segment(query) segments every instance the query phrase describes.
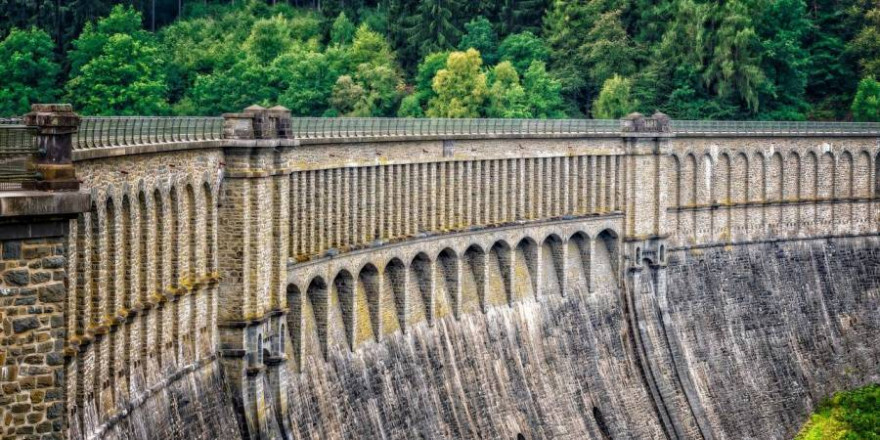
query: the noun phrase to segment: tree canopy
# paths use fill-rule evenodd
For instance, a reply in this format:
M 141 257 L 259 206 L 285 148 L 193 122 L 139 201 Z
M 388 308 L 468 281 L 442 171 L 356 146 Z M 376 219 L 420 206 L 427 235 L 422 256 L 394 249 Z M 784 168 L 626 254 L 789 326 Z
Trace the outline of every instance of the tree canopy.
M 880 6 L 863 0 L 687 0 L 481 0 L 466 2 L 459 0 L 241 0 L 186 0 L 174 2 L 100 0 L 0 2 L 8 13 L 0 19 L 0 114 L 22 114 L 32 102 L 64 99 L 84 114 L 218 114 L 256 103 L 288 106 L 295 115 L 388 116 L 613 117 L 625 109 L 650 113 L 659 109 L 674 118 L 815 120 L 844 119 L 872 120 L 873 80 L 880 76 Z

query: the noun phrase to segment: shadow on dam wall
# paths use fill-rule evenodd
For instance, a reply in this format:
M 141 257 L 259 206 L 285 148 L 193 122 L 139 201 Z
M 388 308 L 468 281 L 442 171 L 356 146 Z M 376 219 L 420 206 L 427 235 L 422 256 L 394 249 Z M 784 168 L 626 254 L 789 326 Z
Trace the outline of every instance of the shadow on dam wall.
M 463 315 L 459 321 L 451 316 L 411 326 L 378 342 L 366 342 L 352 352 L 343 345 L 331 346 L 326 361 L 318 354 L 304 357 L 301 373 L 288 372 L 287 381 L 289 411 L 276 426 L 289 426 L 290 432 L 275 432 L 278 439 L 410 439 L 414 438 L 557 439 L 653 439 L 657 438 L 768 439 L 791 438 L 817 402 L 835 391 L 880 381 L 880 348 L 876 342 L 880 329 L 880 238 L 851 238 L 753 244 L 668 251 L 663 290 L 633 293 L 605 285 L 590 293 L 573 290 L 568 295 L 550 294 Z M 237 439 L 232 408 L 213 364 L 183 377 L 151 397 L 104 434 L 104 438 L 133 439 L 164 438 Z M 636 315 L 639 338 L 631 333 L 631 315 Z M 304 344 L 317 344 L 317 334 L 306 334 Z M 637 355 L 637 341 L 644 346 L 646 356 Z

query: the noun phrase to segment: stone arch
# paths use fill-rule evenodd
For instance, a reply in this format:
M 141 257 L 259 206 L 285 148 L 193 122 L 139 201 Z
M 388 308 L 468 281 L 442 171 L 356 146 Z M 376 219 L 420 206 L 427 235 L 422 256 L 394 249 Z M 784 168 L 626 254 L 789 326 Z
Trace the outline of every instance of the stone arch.
M 342 269 L 336 276 L 333 281 L 334 293 L 340 303 L 342 323 L 344 330 L 344 335 L 348 348 L 353 352 L 357 317 L 355 303 L 355 285 L 354 278 L 348 270 Z
M 460 287 L 460 266 L 459 259 L 455 251 L 450 248 L 445 248 L 437 255 L 435 267 L 438 274 L 438 290 L 435 313 L 437 317 L 442 317 L 450 313 L 457 318 L 459 317 Z
M 783 169 L 783 192 L 782 201 L 797 201 L 802 198 L 801 189 L 802 165 L 800 156 L 797 151 L 793 150 L 787 154 L 784 168 Z
M 853 180 L 854 184 L 852 196 L 862 198 L 870 197 L 871 185 L 870 179 L 871 175 L 871 160 L 869 152 L 862 150 L 858 154 L 853 172 Z
M 88 308 L 90 312 L 89 327 L 97 327 L 100 321 L 100 286 L 102 270 L 101 265 L 101 260 L 102 256 L 100 239 L 101 231 L 101 225 L 99 212 L 95 202 L 93 202 L 89 212 L 90 239 L 89 250 L 89 283 L 90 303 Z
M 486 272 L 486 257 L 485 252 L 479 245 L 473 244 L 468 247 L 464 253 L 465 268 L 461 286 L 461 313 L 464 314 L 470 313 L 479 309 L 484 309 Z
M 133 284 L 133 274 L 136 269 L 133 265 L 135 261 L 133 245 L 138 242 L 138 237 L 133 234 L 132 221 L 133 214 L 129 195 L 125 193 L 122 198 L 122 211 L 120 219 L 121 227 L 121 246 L 119 258 L 119 265 L 122 270 L 123 278 L 122 282 L 123 288 L 121 292 L 121 307 L 128 312 L 136 301 L 135 297 L 137 289 Z
M 380 318 L 381 294 L 381 281 L 377 267 L 371 263 L 368 263 L 359 271 L 357 287 L 365 298 L 368 305 L 370 329 L 373 337 L 377 342 L 381 337 L 381 322 Z M 357 327 L 361 328 L 360 323 Z
M 596 289 L 616 289 L 619 276 L 619 236 L 613 229 L 605 229 L 598 234 L 593 248 L 594 252 L 592 260 L 592 279 Z
M 747 201 L 747 189 L 749 185 L 749 160 L 747 155 L 742 152 L 735 154 L 730 169 L 730 201 L 735 204 L 739 203 L 743 203 Z
M 287 285 L 286 290 L 286 297 L 289 310 L 287 314 L 287 329 L 292 346 L 294 367 L 296 371 L 301 371 L 302 365 L 302 347 L 303 317 L 303 298 L 299 287 L 292 283 Z
M 696 184 L 697 204 L 701 206 L 711 204 L 715 199 L 714 191 L 715 169 L 714 171 L 715 165 L 712 157 L 708 152 L 703 154 L 700 164 L 700 169 Z
M 766 172 L 765 167 L 766 163 L 766 159 L 763 153 L 759 151 L 754 156 L 754 160 L 751 162 L 749 172 L 749 186 L 747 190 L 748 201 L 753 202 L 763 202 L 767 200 L 766 187 Z
M 176 187 L 172 185 L 169 190 L 169 197 L 170 213 L 169 218 L 171 223 L 170 230 L 171 239 L 170 242 L 170 264 L 171 274 L 170 285 L 175 289 L 179 286 L 180 274 L 180 222 L 179 201 Z
M 515 282 L 512 284 L 517 291 L 515 295 L 516 299 L 525 298 L 529 296 L 537 297 L 539 290 L 538 284 L 539 256 L 538 246 L 534 239 L 527 237 L 523 237 L 518 243 L 515 249 L 515 254 L 514 261 L 515 267 L 514 272 Z
M 567 289 L 576 294 L 588 294 L 592 289 L 590 282 L 590 278 L 591 242 L 590 237 L 585 233 L 580 231 L 573 234 L 567 241 L 568 245 L 565 273 L 568 277 L 567 284 Z
M 306 294 L 310 307 L 317 335 L 318 348 L 323 359 L 326 360 L 328 356 L 328 342 L 329 298 L 328 287 L 324 279 L 319 276 L 313 279 L 309 284 Z
M 148 282 L 150 257 L 149 256 L 149 243 L 150 231 L 149 214 L 146 193 L 142 190 L 137 194 L 138 213 L 137 217 L 138 221 L 137 226 L 139 265 L 137 266 L 138 274 L 137 302 L 142 304 L 147 301 L 149 286 Z
M 818 187 L 819 199 L 830 199 L 834 196 L 836 187 L 835 170 L 835 162 L 833 154 L 829 151 L 823 154 L 820 158 L 818 175 L 817 180 L 824 183 Z
M 835 174 L 837 183 L 837 191 L 834 196 L 837 198 L 848 198 L 853 196 L 853 164 L 854 162 L 852 153 L 849 151 L 843 151 L 837 162 L 837 169 Z
M 783 200 L 784 175 L 783 164 L 783 159 L 781 153 L 777 152 L 771 156 L 769 169 L 767 173 L 767 201 L 779 201 Z
M 187 275 L 192 283 L 198 276 L 198 268 L 197 264 L 198 260 L 198 227 L 195 190 L 191 184 L 185 185 L 186 220 L 187 232 L 187 242 L 188 248 L 187 252 L 188 262 L 187 267 L 188 271 Z
M 492 245 L 489 252 L 489 264 L 487 268 L 487 304 L 495 305 L 512 304 L 513 299 L 512 290 L 512 254 L 510 245 L 503 240 L 499 240 Z
M 406 331 L 407 287 L 407 279 L 406 268 L 403 262 L 398 258 L 394 258 L 386 264 L 383 277 L 385 284 L 384 292 L 388 293 L 389 302 L 388 306 L 396 312 L 389 316 L 396 316 L 396 320 L 383 321 L 383 328 L 386 335 L 398 329 L 404 332 Z
M 411 302 L 408 315 L 410 322 L 414 324 L 423 320 L 427 319 L 429 324 L 433 324 L 434 298 L 434 283 L 432 261 L 425 252 L 419 252 L 411 261 L 409 267 L 414 286 L 420 294 L 409 297 Z
M 164 291 L 164 281 L 166 273 L 165 256 L 165 210 L 163 198 L 159 189 L 155 189 L 153 195 L 153 213 L 151 218 L 153 222 L 154 232 L 155 251 L 153 261 L 153 265 L 155 285 L 154 287 L 156 295 L 162 295 Z
M 204 247 L 205 251 L 205 273 L 212 274 L 215 270 L 215 248 L 216 244 L 215 239 L 215 215 L 216 207 L 214 201 L 214 195 L 209 182 L 202 183 L 205 211 L 205 231 L 204 235 L 205 239 Z
M 731 162 L 728 152 L 723 152 L 719 157 L 719 159 L 716 173 L 717 177 L 717 190 L 714 195 L 714 200 L 719 203 L 726 205 L 729 205 L 731 201 Z
M 555 234 L 551 234 L 546 237 L 542 243 L 541 250 L 542 272 L 541 289 L 542 293 L 565 295 L 565 255 L 562 238 Z
M 678 156 L 673 154 L 670 158 L 671 163 L 667 186 L 668 192 L 668 201 L 671 206 L 676 207 L 680 207 L 682 202 L 681 199 L 681 175 L 682 171 L 681 166 L 682 166 L 681 161 Z
M 105 202 L 106 234 L 106 290 L 104 300 L 104 309 L 105 319 L 112 318 L 116 313 L 116 306 L 118 290 L 117 285 L 117 269 L 118 259 L 117 246 L 118 226 L 116 208 L 112 197 L 108 197 Z
M 815 151 L 808 151 L 803 160 L 801 172 L 801 195 L 803 199 L 814 200 L 817 195 L 818 160 Z
M 684 171 L 681 180 L 682 183 L 681 198 L 683 206 L 696 206 L 697 202 L 697 172 L 696 157 L 692 152 L 686 155 L 684 163 Z

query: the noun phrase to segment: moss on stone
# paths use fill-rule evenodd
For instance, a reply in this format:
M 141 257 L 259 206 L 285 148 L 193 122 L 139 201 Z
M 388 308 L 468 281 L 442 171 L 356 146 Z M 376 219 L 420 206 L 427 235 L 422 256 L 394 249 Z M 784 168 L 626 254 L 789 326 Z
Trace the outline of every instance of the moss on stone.
M 823 401 L 797 435 L 796 440 L 820 440 L 880 439 L 880 384 L 874 384 L 854 390 L 839 392 L 829 399 Z

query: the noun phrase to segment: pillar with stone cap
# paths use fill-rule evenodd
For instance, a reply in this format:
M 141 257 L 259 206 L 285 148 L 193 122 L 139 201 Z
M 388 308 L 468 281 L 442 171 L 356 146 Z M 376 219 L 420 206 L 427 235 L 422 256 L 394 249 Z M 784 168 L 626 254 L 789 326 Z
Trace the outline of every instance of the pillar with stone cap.
M 34 189 L 42 191 L 75 191 L 79 189 L 79 185 L 72 160 L 73 136 L 77 131 L 81 117 L 73 112 L 71 104 L 33 104 L 30 112 L 24 116 L 24 123 L 37 129 L 36 140 L 39 151 L 35 161 L 35 170 L 41 178 L 34 184 Z

